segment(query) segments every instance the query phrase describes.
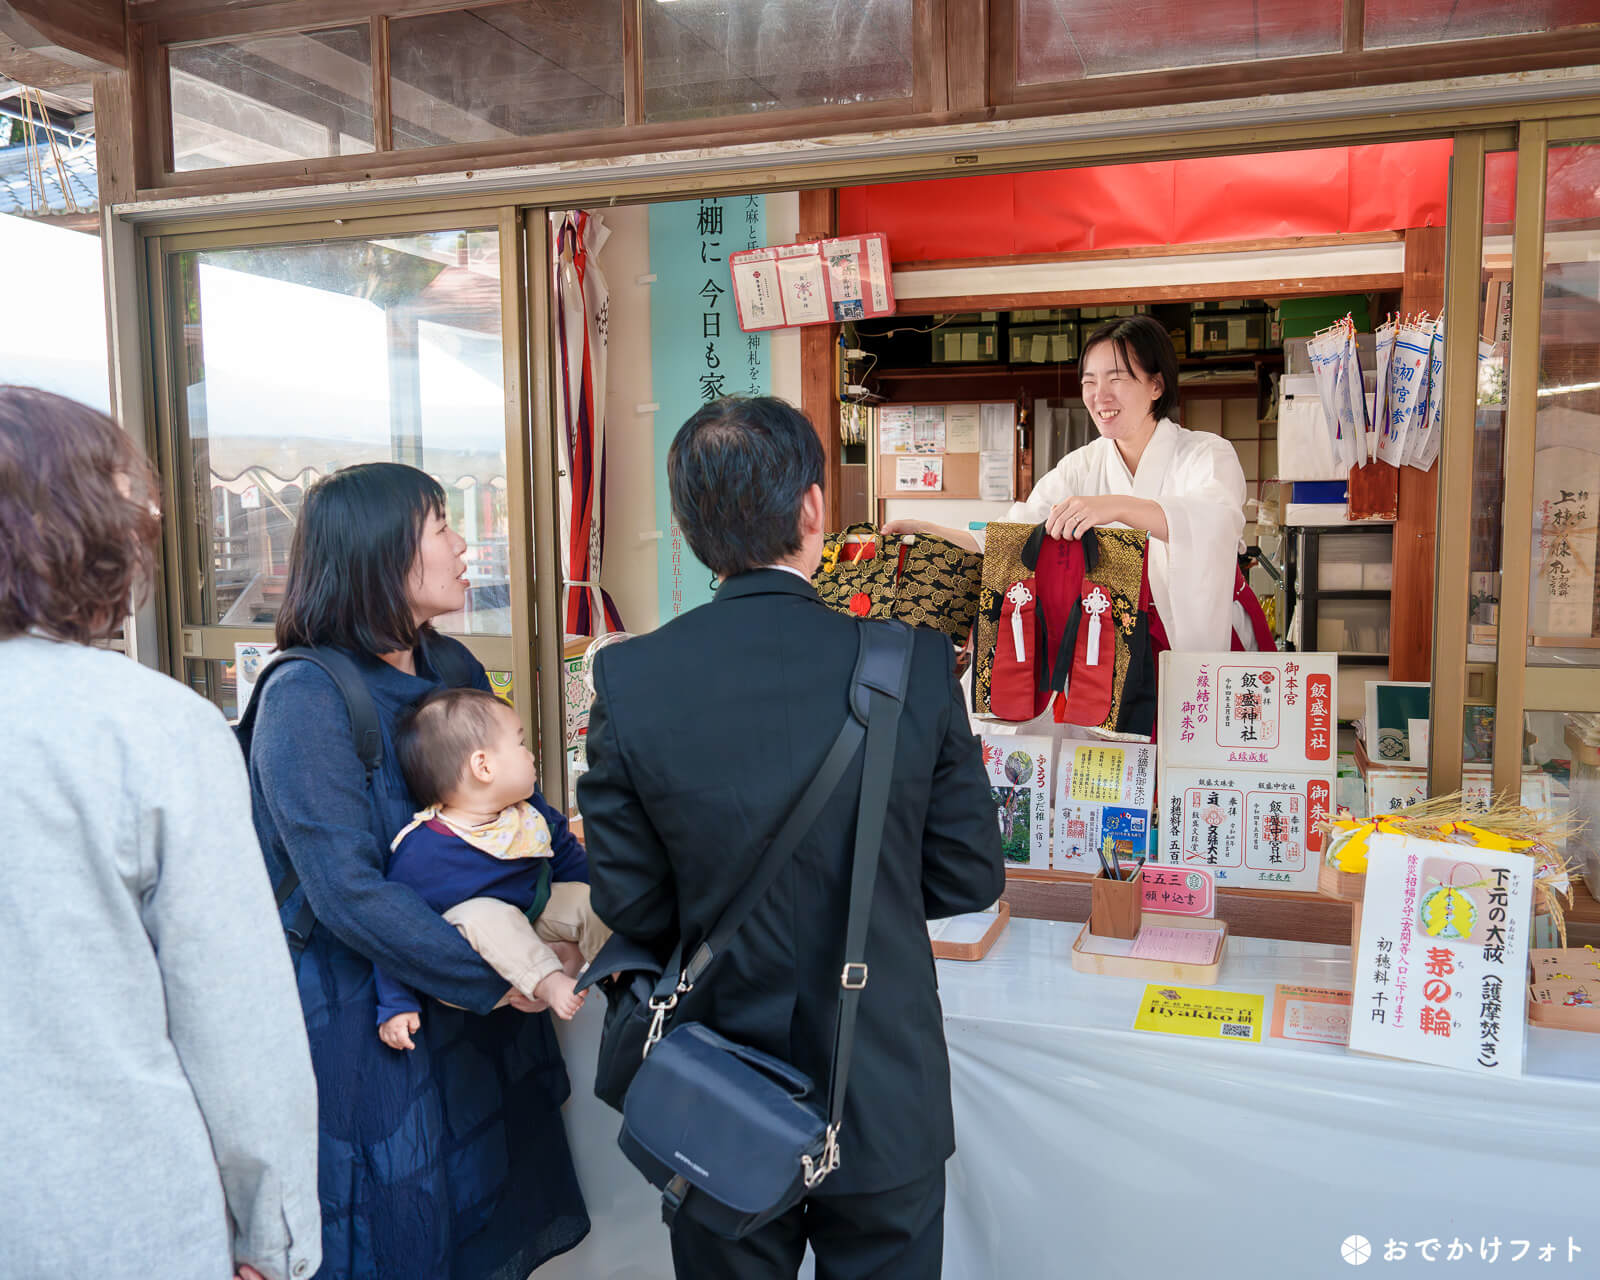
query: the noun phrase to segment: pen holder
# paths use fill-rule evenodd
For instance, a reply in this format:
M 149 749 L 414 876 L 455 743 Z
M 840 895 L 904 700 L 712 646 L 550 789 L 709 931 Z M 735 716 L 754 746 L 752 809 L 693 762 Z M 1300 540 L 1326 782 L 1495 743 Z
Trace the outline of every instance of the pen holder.
M 1118 881 L 1107 876 L 1103 870 L 1097 873 L 1091 882 L 1091 898 L 1089 928 L 1090 934 L 1121 939 L 1134 939 L 1141 928 L 1143 887 L 1141 861 L 1130 879 Z

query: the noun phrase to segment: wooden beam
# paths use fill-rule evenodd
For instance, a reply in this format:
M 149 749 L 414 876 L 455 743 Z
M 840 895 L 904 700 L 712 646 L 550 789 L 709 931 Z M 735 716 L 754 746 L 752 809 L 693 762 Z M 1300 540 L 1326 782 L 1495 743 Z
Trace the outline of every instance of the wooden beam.
M 980 0 L 946 0 L 946 38 L 948 105 L 953 112 L 972 112 L 984 110 L 989 103 L 988 80 L 988 23 L 987 6 Z
M 7 41 L 26 53 L 73 74 L 77 83 L 85 82 L 91 74 L 127 69 L 126 28 L 121 0 L 0 0 L 0 49 Z M 52 87 L 37 84 L 0 60 L 0 70 L 33 87 Z
M 905 296 L 896 289 L 897 315 L 914 315 L 979 310 L 995 310 L 1132 303 L 1332 295 L 1386 291 L 1402 287 L 1400 274 L 1382 273 L 1370 275 L 1306 279 L 1275 279 L 1205 283 L 1188 285 L 1142 286 L 1099 290 L 1002 293 L 931 297 Z
M 135 169 L 136 151 L 135 135 L 139 124 L 134 112 L 132 78 L 128 71 L 97 73 L 92 79 L 99 199 L 103 208 L 134 200 L 137 188 Z
M 800 328 L 801 408 L 818 432 L 824 450 L 826 515 L 829 529 L 839 529 L 841 447 L 837 399 L 835 394 L 833 355 L 839 328 L 833 324 L 814 324 Z M 799 191 L 799 240 L 806 241 L 828 238 L 835 233 L 837 226 L 836 192 L 831 188 Z
M 1396 524 L 1393 533 L 1393 573 L 1390 630 L 1390 679 L 1404 681 L 1426 681 L 1431 679 L 1437 518 L 1437 465 L 1426 472 L 1408 466 L 1399 468 Z M 1429 227 L 1406 231 L 1402 310 L 1408 313 L 1425 311 L 1436 316 L 1443 307 L 1446 229 Z

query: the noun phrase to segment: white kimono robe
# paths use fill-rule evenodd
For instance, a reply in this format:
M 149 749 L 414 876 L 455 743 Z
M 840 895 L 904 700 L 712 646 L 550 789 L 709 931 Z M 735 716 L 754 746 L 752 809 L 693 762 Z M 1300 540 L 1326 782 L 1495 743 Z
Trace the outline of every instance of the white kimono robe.
M 1007 523 L 1043 523 L 1053 506 L 1071 496 L 1128 495 L 1157 502 L 1167 516 L 1169 539 L 1149 538 L 1147 560 L 1152 597 L 1174 651 L 1229 652 L 1231 645 L 1237 555 L 1244 526 L 1245 479 L 1235 450 L 1223 437 L 1184 429 L 1169 419 L 1162 419 L 1140 460 L 1137 475 L 1131 475 L 1114 442 L 1102 437 L 1068 454 L 1037 483 L 1026 501 L 1016 502 L 1006 516 Z M 1048 710 L 1043 717 L 1013 730 L 984 719 L 982 732 L 1045 732 L 1057 736 L 1065 729 L 1075 736 L 1088 736 L 1080 727 L 1055 725 Z
M 1147 561 L 1152 597 L 1174 651 L 1227 652 L 1231 644 L 1237 556 L 1244 525 L 1245 479 L 1234 447 L 1221 436 L 1184 429 L 1169 419 L 1162 419 L 1145 450 L 1136 475 L 1131 475 L 1114 442 L 1102 437 L 1070 453 L 1038 482 L 1026 501 L 1015 503 L 1005 519 L 1014 523 L 1041 523 L 1055 504 L 1073 496 L 1127 495 L 1159 503 L 1170 528 L 1168 540 L 1148 539 Z

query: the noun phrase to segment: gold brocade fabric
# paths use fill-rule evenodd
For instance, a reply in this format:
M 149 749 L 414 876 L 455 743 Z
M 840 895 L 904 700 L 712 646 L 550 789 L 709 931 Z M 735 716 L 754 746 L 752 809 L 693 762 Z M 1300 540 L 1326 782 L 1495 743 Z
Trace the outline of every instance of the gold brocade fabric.
M 978 607 L 982 557 L 935 536 L 921 535 L 903 545 L 896 537 L 885 539 L 871 524 L 858 524 L 824 538 L 823 560 L 812 582 L 824 603 L 839 612 L 857 617 L 898 619 L 911 625 L 937 628 L 959 644 L 964 643 Z M 869 560 L 839 560 L 845 537 L 853 534 L 877 544 L 877 554 Z
M 1114 732 L 1119 718 L 1130 664 L 1129 644 L 1137 623 L 1141 583 L 1144 577 L 1147 535 L 1145 531 L 1099 528 L 1095 530 L 1099 551 L 1098 564 L 1094 574 L 1085 574 L 1085 580 L 1100 584 L 1111 597 L 1114 628 L 1114 667 L 1111 706 L 1107 719 L 1096 728 L 1105 732 Z
M 1022 562 L 1021 553 L 1037 525 L 991 522 L 986 526 L 984 555 L 982 561 L 982 587 L 978 597 L 975 627 L 973 697 L 974 712 L 981 715 L 990 715 L 990 687 L 998 628 L 1005 593 L 1011 584 L 1033 576 L 1033 571 Z

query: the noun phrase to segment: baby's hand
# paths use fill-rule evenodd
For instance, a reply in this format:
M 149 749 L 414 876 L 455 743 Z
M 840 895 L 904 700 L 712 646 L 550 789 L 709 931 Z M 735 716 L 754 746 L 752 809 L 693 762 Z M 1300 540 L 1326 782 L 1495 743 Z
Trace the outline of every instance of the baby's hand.
M 415 1011 L 398 1013 L 381 1024 L 379 1028 L 379 1035 L 383 1042 L 392 1049 L 401 1050 L 412 1050 L 415 1046 L 411 1036 L 420 1030 L 420 1015 Z

